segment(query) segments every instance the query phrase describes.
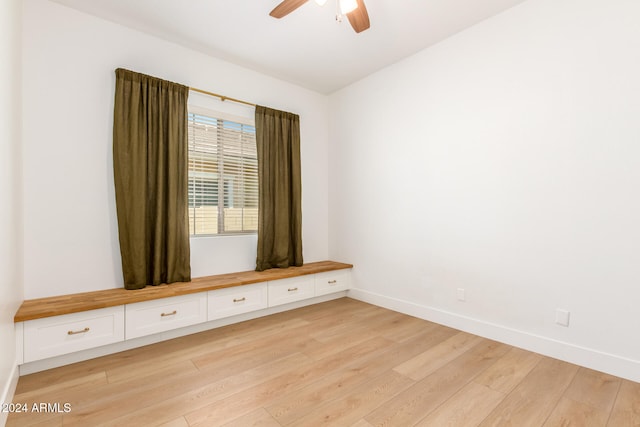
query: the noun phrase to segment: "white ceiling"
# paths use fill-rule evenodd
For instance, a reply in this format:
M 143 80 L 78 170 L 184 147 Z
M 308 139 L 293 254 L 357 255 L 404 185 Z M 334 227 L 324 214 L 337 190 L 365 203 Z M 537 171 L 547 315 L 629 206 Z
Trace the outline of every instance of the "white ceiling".
M 330 0 L 322 8 L 312 0 L 284 18 L 279 20 L 267 15 L 281 0 L 52 0 L 60 3 L 211 55 L 302 86 L 327 95 L 382 68 L 438 42 L 460 31 L 525 0 L 365 0 L 372 27 L 358 35 L 353 31 L 347 19 L 339 24 L 335 20 L 336 0 Z

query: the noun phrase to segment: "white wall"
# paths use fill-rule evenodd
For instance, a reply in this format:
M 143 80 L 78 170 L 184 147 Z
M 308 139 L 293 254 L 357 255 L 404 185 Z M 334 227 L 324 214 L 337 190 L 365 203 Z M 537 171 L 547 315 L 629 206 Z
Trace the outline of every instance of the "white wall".
M 20 0 L 8 0 L 0 2 L 0 77 L 0 163 L 0 198 L 2 202 L 0 212 L 0 402 L 10 402 L 17 377 L 15 354 L 16 344 L 13 317 L 23 298 L 21 243 L 21 205 L 20 150 L 21 128 L 20 77 L 20 64 L 21 4 Z M 4 425 L 6 414 L 0 413 L 0 425 Z
M 30 298 L 119 287 L 122 281 L 114 198 L 111 148 L 115 68 L 122 67 L 211 91 L 296 113 L 301 116 L 303 203 L 303 241 L 305 262 L 322 260 L 328 257 L 327 97 L 237 66 L 204 55 L 165 41 L 45 0 L 26 0 L 24 11 L 24 148 L 25 296 Z M 192 239 L 192 277 L 243 270 L 255 268 L 255 237 L 219 237 L 204 239 Z
M 354 296 L 640 381 L 640 308 L 640 197 L 640 24 L 640 2 L 633 0 L 530 0 L 334 94 L 330 100 L 330 258 L 354 263 Z M 571 311 L 569 328 L 554 324 L 557 307 Z M 456 289 L 466 289 L 466 302 L 456 301 Z

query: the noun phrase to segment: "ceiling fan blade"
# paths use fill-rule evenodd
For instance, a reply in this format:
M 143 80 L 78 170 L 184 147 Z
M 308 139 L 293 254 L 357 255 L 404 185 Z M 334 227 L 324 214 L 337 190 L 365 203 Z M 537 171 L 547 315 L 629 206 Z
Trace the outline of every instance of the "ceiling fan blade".
M 353 11 L 348 13 L 347 16 L 351 25 L 357 34 L 370 28 L 370 22 L 367 10 L 363 0 L 357 0 L 358 7 Z
M 295 10 L 307 2 L 309 0 L 284 0 L 277 6 L 271 11 L 269 15 L 278 19 L 283 17 L 287 15 Z

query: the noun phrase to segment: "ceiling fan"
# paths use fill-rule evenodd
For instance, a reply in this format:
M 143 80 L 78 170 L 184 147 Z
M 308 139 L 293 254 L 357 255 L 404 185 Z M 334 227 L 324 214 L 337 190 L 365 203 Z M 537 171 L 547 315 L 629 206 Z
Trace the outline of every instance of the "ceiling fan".
M 351 25 L 357 34 L 371 27 L 366 7 L 363 0 L 338 0 L 340 8 L 336 19 L 340 21 L 342 14 L 347 16 Z M 270 16 L 280 19 L 292 12 L 309 1 L 307 0 L 284 0 L 279 4 L 270 12 Z M 314 0 L 321 6 L 325 4 L 327 0 Z

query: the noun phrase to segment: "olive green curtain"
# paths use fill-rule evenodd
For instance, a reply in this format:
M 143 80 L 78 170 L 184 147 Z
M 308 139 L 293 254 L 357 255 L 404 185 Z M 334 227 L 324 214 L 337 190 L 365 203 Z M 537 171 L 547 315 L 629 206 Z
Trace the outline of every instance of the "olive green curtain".
M 261 106 L 256 106 L 255 115 L 256 139 L 258 159 L 259 198 L 258 239 L 256 270 L 261 271 L 271 268 L 283 268 L 303 265 L 302 250 L 301 175 L 299 115 L 276 110 Z
M 113 157 L 116 201 L 120 246 L 125 289 L 138 289 L 150 285 L 190 281 L 190 257 L 187 198 L 188 180 L 187 111 L 188 87 L 149 76 L 118 68 L 116 74 L 113 138 Z

